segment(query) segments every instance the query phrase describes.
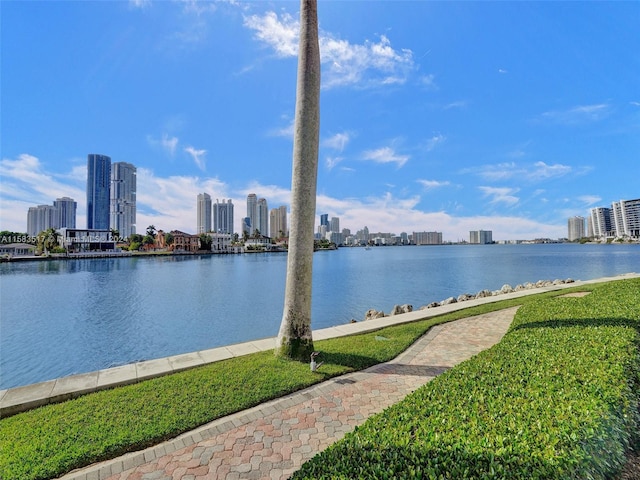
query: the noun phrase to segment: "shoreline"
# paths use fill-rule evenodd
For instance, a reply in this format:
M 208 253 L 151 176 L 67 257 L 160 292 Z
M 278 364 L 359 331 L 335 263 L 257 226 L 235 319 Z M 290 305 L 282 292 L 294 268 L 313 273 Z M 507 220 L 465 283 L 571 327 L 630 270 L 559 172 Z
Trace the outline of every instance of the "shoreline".
M 130 384 L 231 358 L 273 349 L 275 345 L 275 336 L 221 347 L 133 363 L 105 369 L 63 377 L 42 382 L 0 390 L 0 418 L 12 415 L 51 403 L 57 403 L 101 390 Z M 314 341 L 369 332 L 392 325 L 416 321 L 484 304 L 536 294 L 573 288 L 591 284 L 636 278 L 640 278 L 640 273 L 627 273 L 616 276 L 545 286 L 453 303 L 431 308 L 325 328 L 313 331 Z

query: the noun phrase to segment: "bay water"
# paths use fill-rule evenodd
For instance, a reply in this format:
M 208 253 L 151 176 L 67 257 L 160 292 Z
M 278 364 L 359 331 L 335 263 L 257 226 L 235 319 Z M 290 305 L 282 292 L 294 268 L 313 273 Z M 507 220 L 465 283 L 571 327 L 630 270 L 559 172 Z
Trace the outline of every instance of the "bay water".
M 13 262 L 0 264 L 0 390 L 124 364 L 276 336 L 281 321 L 286 271 L 286 252 L 238 255 L 166 256 Z M 388 312 L 397 304 L 411 304 L 415 308 L 453 296 L 542 280 L 567 279 L 586 280 L 640 271 L 640 244 L 524 244 L 520 245 L 461 245 L 349 248 L 314 253 L 312 326 L 315 330 L 362 319 L 370 307 Z

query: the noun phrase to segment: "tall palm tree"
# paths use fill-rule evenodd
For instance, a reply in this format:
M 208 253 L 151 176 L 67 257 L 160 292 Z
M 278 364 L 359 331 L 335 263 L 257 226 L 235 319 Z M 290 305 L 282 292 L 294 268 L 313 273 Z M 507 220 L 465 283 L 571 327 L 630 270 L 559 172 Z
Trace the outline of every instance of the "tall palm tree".
M 298 62 L 293 153 L 291 219 L 284 305 L 283 314 L 276 346 L 276 355 L 308 362 L 313 349 L 311 317 L 312 268 L 318 161 L 319 128 L 320 66 L 320 57 L 318 37 L 317 0 L 301 0 L 300 15 L 300 34 Z

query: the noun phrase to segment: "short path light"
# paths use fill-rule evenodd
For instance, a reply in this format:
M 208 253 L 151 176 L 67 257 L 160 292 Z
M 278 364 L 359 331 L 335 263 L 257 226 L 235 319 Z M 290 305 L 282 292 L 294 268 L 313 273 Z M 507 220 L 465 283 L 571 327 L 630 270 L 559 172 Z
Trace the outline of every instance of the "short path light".
M 321 353 L 319 352 L 312 352 L 310 358 L 310 368 L 312 372 L 315 372 L 323 363 L 324 362 L 316 363 L 316 357 Z

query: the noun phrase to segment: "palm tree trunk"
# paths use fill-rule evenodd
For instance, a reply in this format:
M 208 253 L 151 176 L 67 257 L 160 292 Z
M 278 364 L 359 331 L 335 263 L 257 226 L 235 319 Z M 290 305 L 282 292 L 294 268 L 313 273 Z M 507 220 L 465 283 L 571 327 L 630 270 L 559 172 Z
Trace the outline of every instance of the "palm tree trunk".
M 276 354 L 284 357 L 305 361 L 309 361 L 313 346 L 311 323 L 312 270 L 318 160 L 319 130 L 320 62 L 316 0 L 301 0 L 300 19 L 300 32 L 293 153 L 291 220 L 284 305 L 283 314 L 276 347 Z

